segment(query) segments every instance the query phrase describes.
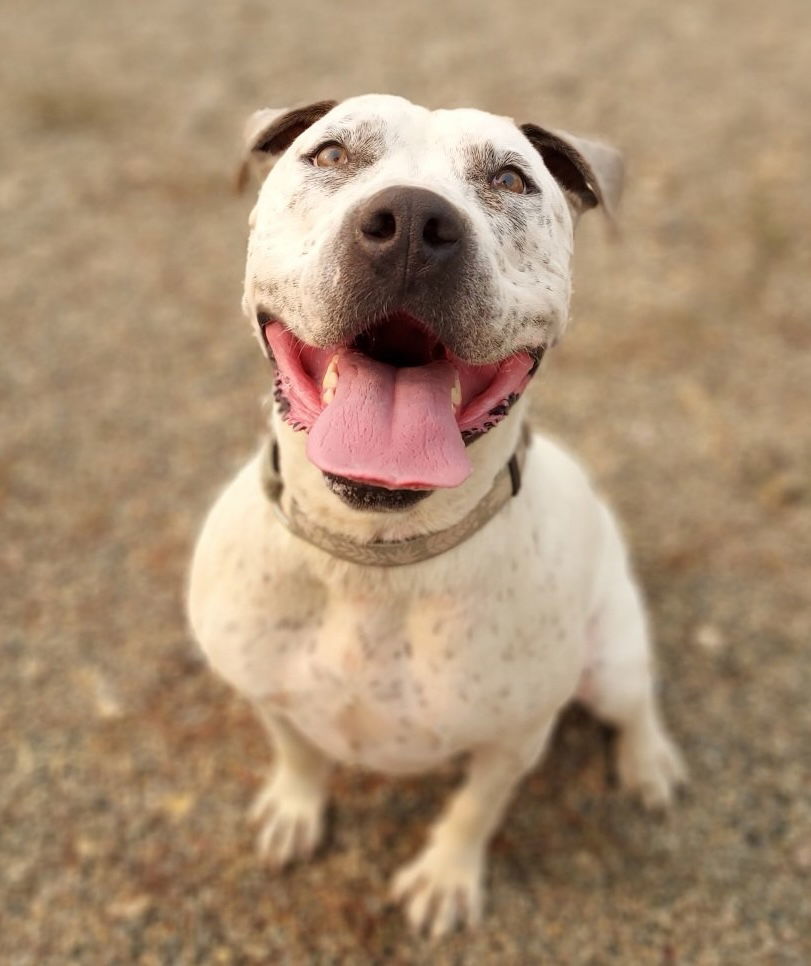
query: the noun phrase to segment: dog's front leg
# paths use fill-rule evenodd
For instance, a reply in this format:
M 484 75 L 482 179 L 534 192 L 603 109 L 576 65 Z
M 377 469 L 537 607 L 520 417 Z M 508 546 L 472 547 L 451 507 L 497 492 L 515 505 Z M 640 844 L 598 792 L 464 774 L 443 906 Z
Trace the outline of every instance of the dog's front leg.
M 324 828 L 324 813 L 327 797 L 327 785 L 331 764 L 327 758 L 298 732 L 289 722 L 268 706 L 258 702 L 257 711 L 271 738 L 274 750 L 274 762 L 271 774 L 251 809 L 251 818 L 261 823 L 258 845 L 261 854 L 267 857 L 274 867 L 281 868 L 292 861 L 309 858 L 320 842 Z
M 519 781 L 537 760 L 545 745 L 553 723 L 551 718 L 531 742 L 517 740 L 515 745 L 504 743 L 478 748 L 472 752 L 466 781 L 450 802 L 445 812 L 431 829 L 428 843 L 421 853 L 395 876 L 392 887 L 392 899 L 403 904 L 409 922 L 414 929 L 435 939 L 460 925 L 475 925 L 481 917 L 487 846 Z

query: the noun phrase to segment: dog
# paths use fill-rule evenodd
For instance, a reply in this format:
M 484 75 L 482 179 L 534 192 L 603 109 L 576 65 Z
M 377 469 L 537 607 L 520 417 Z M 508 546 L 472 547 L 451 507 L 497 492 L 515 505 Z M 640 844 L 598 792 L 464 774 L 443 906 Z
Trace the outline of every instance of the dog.
M 480 921 L 486 850 L 519 781 L 539 761 L 562 707 L 576 699 L 617 730 L 618 777 L 649 806 L 664 806 L 685 772 L 657 709 L 646 616 L 617 525 L 576 462 L 552 441 L 525 430 L 525 391 L 546 352 L 563 334 L 569 311 L 574 226 L 585 211 L 601 206 L 611 218 L 622 186 L 622 159 L 606 145 L 476 110 L 428 110 L 395 96 L 370 95 L 291 110 L 258 110 L 246 127 L 246 165 L 263 179 L 249 225 L 243 309 L 276 373 L 270 439 L 229 484 L 208 515 L 194 551 L 188 596 L 191 628 L 214 670 L 254 705 L 272 740 L 275 766 L 254 808 L 261 850 L 277 868 L 310 856 L 321 843 L 332 761 L 394 775 L 422 772 L 466 754 L 466 779 L 431 829 L 425 848 L 393 878 L 392 893 L 415 930 L 435 937 Z

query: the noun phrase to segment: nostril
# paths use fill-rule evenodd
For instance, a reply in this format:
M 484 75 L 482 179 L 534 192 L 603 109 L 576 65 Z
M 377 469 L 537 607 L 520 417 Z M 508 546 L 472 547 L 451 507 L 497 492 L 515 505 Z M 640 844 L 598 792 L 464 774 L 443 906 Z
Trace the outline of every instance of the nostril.
M 453 220 L 441 217 L 430 217 L 425 223 L 423 230 L 423 240 L 428 247 L 438 249 L 446 248 L 457 243 L 460 237 L 459 227 Z
M 363 220 L 361 227 L 363 233 L 367 238 L 374 239 L 378 241 L 386 241 L 391 239 L 395 236 L 397 229 L 397 222 L 393 213 L 388 210 L 379 210 L 374 212 Z

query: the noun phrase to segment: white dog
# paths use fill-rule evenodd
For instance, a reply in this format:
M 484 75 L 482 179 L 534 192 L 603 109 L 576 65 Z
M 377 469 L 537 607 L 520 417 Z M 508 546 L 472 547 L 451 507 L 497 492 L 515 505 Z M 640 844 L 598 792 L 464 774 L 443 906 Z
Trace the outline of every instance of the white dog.
M 525 433 L 523 391 L 568 318 L 573 227 L 582 210 L 616 202 L 623 174 L 618 154 L 604 146 L 474 110 L 430 111 L 397 97 L 373 95 L 286 111 L 260 110 L 248 124 L 248 158 L 266 176 L 252 213 L 243 306 L 276 370 L 271 442 L 233 479 L 212 510 L 195 548 L 188 607 L 194 632 L 215 670 L 255 705 L 274 742 L 274 769 L 256 805 L 262 849 L 277 866 L 311 855 L 321 839 L 331 760 L 397 775 L 430 769 L 463 752 L 470 756 L 466 781 L 433 827 L 424 850 L 394 877 L 393 891 L 414 927 L 435 936 L 480 918 L 486 847 L 520 779 L 538 762 L 561 709 L 575 697 L 618 729 L 619 777 L 649 805 L 666 804 L 683 768 L 657 714 L 645 615 L 616 524 L 576 463 L 549 440 Z

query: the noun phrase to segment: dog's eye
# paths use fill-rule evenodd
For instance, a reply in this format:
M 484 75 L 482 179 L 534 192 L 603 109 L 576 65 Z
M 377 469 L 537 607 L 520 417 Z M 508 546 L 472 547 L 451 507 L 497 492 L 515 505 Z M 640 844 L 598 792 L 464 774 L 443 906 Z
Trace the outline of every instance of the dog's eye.
M 348 163 L 349 157 L 347 150 L 338 143 L 332 142 L 321 147 L 318 152 L 314 155 L 313 160 L 314 165 L 318 167 L 339 167 Z
M 491 181 L 491 185 L 495 188 L 519 194 L 526 193 L 527 189 L 527 185 L 521 174 L 513 168 L 508 168 L 503 169 L 496 174 Z

